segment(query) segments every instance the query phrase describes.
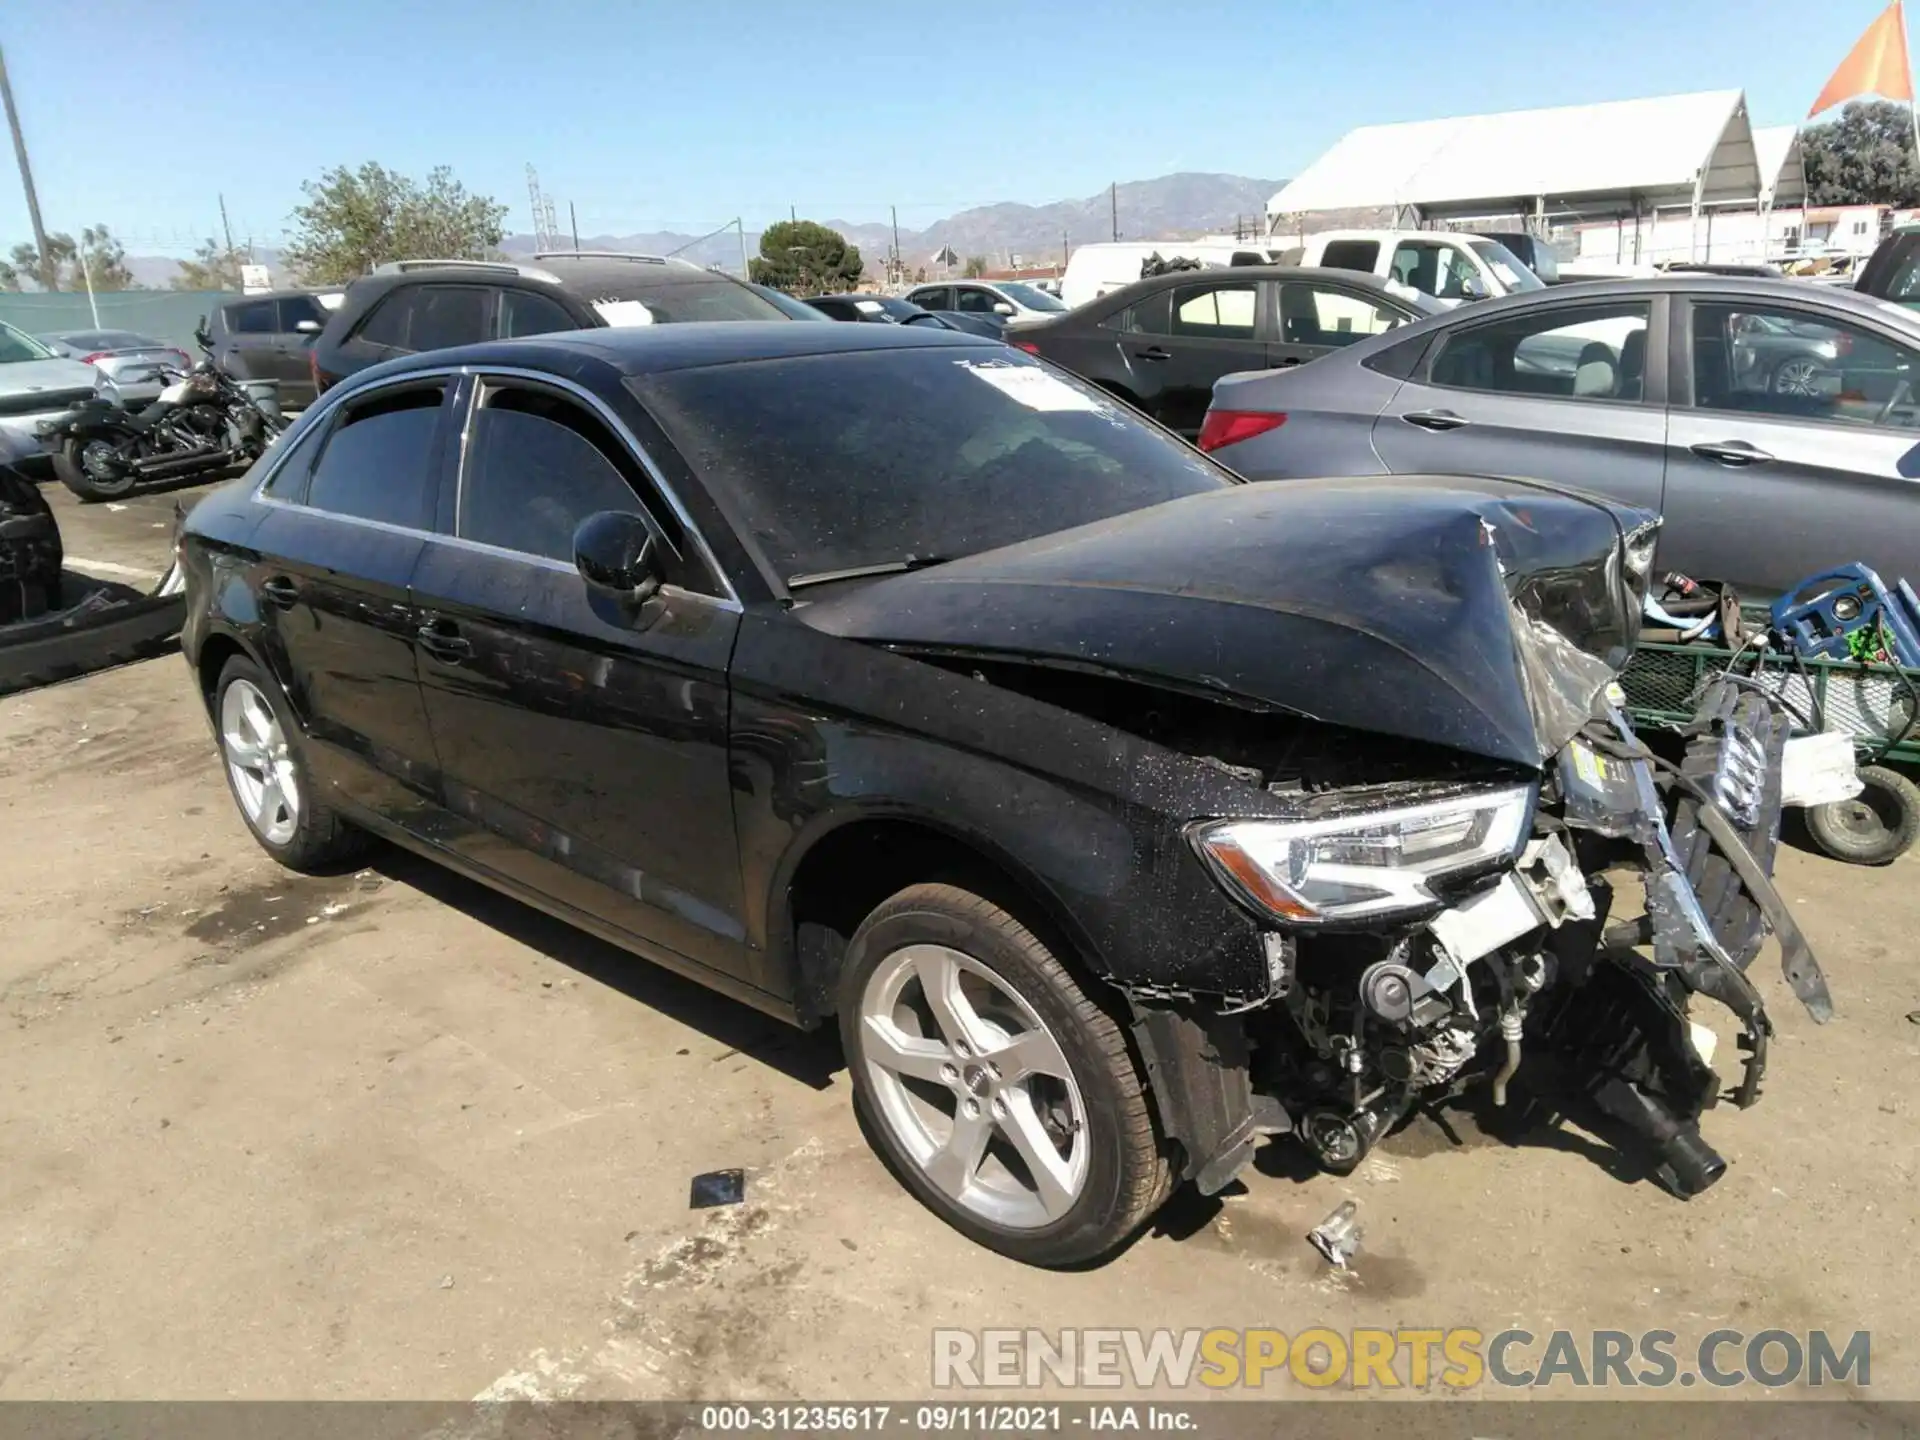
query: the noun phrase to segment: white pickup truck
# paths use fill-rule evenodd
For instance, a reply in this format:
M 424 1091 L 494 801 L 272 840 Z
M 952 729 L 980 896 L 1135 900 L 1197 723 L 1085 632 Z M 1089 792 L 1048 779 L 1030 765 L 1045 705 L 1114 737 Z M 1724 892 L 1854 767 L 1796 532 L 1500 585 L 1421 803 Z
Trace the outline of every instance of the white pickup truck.
M 1303 237 L 1298 259 L 1287 263 L 1360 271 L 1455 306 L 1464 301 L 1544 288 L 1541 279 L 1500 242 L 1478 236 L 1437 231 L 1355 230 L 1328 231 Z

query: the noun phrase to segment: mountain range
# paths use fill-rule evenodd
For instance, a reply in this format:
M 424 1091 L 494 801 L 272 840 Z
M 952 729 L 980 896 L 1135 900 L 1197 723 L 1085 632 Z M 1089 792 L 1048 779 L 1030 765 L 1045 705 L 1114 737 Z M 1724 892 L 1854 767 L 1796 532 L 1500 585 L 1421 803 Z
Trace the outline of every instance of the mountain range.
M 1124 182 L 1090 197 L 1036 206 L 1007 202 L 969 208 L 917 230 L 906 226 L 898 231 L 901 256 L 910 269 L 925 265 L 945 246 L 963 261 L 978 255 L 997 268 L 1017 262 L 1038 267 L 1058 263 L 1064 246 L 1112 239 L 1116 228 L 1122 239 L 1167 239 L 1233 231 L 1237 225 L 1262 225 L 1267 200 L 1287 182 L 1213 173 L 1183 172 L 1148 180 Z M 706 238 L 670 230 L 622 235 L 602 234 L 580 237 L 580 248 L 680 255 L 696 262 L 739 271 L 742 238 L 732 229 Z M 846 237 L 876 269 L 885 261 L 895 238 L 890 224 L 822 221 Z M 126 263 L 139 284 L 165 289 L 180 269 L 177 260 L 155 256 L 128 256 Z M 508 256 L 529 256 L 538 248 L 533 235 L 519 232 L 505 236 L 501 248 Z M 255 259 L 271 268 L 276 283 L 287 282 L 277 250 L 256 250 Z M 747 254 L 757 253 L 759 231 L 749 229 L 744 236 Z
M 1163 239 L 1234 230 L 1236 224 L 1263 224 L 1266 202 L 1286 181 L 1190 172 L 1124 183 L 1089 197 L 1037 206 L 1005 202 L 967 209 L 918 230 L 903 226 L 898 233 L 901 258 L 910 266 L 924 265 L 945 246 L 962 259 L 983 256 L 996 266 L 1058 263 L 1064 246 L 1111 239 L 1116 227 L 1121 238 Z M 582 236 L 580 248 L 629 250 L 661 254 L 679 252 L 692 261 L 738 269 L 742 242 L 734 231 L 696 241 L 694 236 L 669 231 L 623 235 Z M 891 225 L 829 219 L 821 222 L 845 236 L 869 262 L 884 262 L 894 241 Z M 532 235 L 514 233 L 501 242 L 505 253 L 530 255 L 536 247 Z M 760 234 L 749 230 L 744 237 L 749 254 L 756 253 Z

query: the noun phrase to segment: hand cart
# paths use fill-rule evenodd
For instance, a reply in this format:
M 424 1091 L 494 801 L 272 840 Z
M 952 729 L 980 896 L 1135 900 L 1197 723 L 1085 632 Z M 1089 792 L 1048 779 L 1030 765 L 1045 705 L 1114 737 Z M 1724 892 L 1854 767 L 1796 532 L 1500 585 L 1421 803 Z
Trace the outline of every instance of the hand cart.
M 1763 647 L 1769 621 L 1765 607 L 1746 611 L 1753 638 L 1737 649 L 1706 643 L 1642 643 L 1620 679 L 1635 726 L 1677 730 L 1693 719 L 1695 699 L 1712 676 L 1722 673 L 1741 674 L 1778 696 L 1804 732 L 1844 732 L 1853 738 L 1864 791 L 1854 799 L 1807 807 L 1806 820 L 1812 839 L 1828 856 L 1855 864 L 1886 864 L 1905 852 L 1920 835 L 1920 787 L 1899 769 L 1920 768 L 1920 669 L 1847 660 L 1807 657 Z

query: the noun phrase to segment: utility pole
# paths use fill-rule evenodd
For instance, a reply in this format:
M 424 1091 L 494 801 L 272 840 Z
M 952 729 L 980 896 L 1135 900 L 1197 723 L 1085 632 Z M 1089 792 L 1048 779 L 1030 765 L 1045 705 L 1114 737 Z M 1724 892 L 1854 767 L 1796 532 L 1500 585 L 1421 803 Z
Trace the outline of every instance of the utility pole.
M 217 197 L 218 199 L 226 252 L 228 256 L 232 255 L 234 250 L 228 213 L 224 203 L 224 196 L 221 192 Z
M 574 203 L 570 201 L 569 206 L 570 227 L 573 241 L 573 247 L 576 254 L 580 251 L 580 246 L 577 223 L 577 216 Z
M 892 246 L 890 283 L 899 283 L 901 266 L 897 214 L 897 207 L 890 205 L 890 214 L 892 225 Z
M 797 211 L 795 206 L 790 203 L 790 222 L 797 222 Z
M 58 276 L 48 252 L 48 245 L 23 135 L 4 61 L 4 54 L 0 51 L 0 98 L 3 102 L 20 173 L 41 272 L 40 279 L 44 288 L 50 291 L 57 289 Z
M 1119 237 L 1117 218 L 1117 182 L 1110 182 L 1110 191 L 1111 235 L 1112 240 L 1117 241 Z

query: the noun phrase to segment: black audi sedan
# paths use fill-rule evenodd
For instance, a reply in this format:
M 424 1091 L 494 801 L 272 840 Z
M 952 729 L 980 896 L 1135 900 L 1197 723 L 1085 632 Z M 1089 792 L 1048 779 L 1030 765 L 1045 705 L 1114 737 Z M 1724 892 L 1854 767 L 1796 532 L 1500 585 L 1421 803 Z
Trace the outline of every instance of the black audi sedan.
M 1218 1191 L 1268 1135 L 1291 1131 L 1323 1166 L 1349 1170 L 1422 1093 L 1512 1076 L 1520 1042 L 1564 1056 L 1639 1057 L 1618 1094 L 1684 1192 L 1719 1173 L 1693 1122 L 1714 1087 L 1687 1039 L 1684 924 L 1644 978 L 1598 941 L 1592 874 L 1618 856 L 1570 852 L 1652 831 L 1649 783 L 1564 803 L 1555 758 L 1573 752 L 1632 641 L 1654 518 L 1520 482 L 1410 477 L 1252 487 L 1093 387 L 994 342 L 931 327 L 739 323 L 583 331 L 423 354 L 375 367 L 329 391 L 248 475 L 202 500 L 180 540 L 189 602 L 183 641 L 239 811 L 266 852 L 296 870 L 342 865 L 382 836 L 790 1022 L 839 1026 L 858 1104 L 885 1159 L 918 1199 L 979 1242 L 1034 1264 L 1079 1263 L 1123 1244 L 1181 1179 Z M 1714 903 L 1747 906 L 1750 891 L 1728 882 Z

